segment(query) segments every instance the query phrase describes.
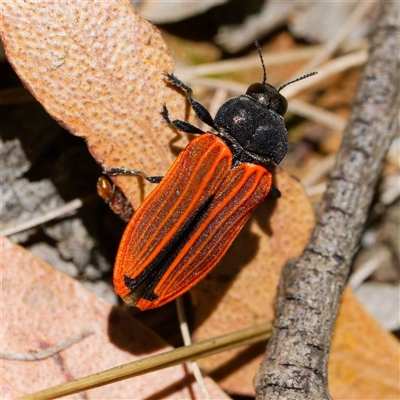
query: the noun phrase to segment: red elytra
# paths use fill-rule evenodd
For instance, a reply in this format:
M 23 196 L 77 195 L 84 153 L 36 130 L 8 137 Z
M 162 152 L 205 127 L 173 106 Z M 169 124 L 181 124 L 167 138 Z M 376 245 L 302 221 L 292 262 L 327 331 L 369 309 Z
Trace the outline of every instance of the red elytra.
M 222 257 L 254 210 L 270 192 L 279 197 L 280 193 L 272 183 L 271 168 L 280 162 L 287 153 L 288 145 L 287 131 L 283 119 L 287 106 L 287 101 L 279 92 L 285 85 L 278 89 L 266 83 L 266 75 L 260 48 L 256 42 L 264 71 L 264 82 L 252 84 L 244 95 L 233 98 L 224 103 L 213 120 L 207 109 L 192 99 L 192 90 L 173 75 L 165 73 L 170 83 L 178 87 L 185 92 L 197 116 L 208 125 L 214 128 L 215 132 L 205 132 L 187 122 L 179 120 L 170 121 L 166 105 L 162 114 L 166 122 L 171 126 L 188 133 L 200 134 L 180 154 L 164 178 L 147 176 L 139 171 L 127 171 L 123 169 L 114 169 L 107 172 L 112 174 L 125 173 L 140 175 L 152 182 L 160 182 L 133 215 L 124 232 L 117 255 L 114 271 L 114 285 L 116 293 L 126 302 L 143 310 L 158 307 L 169 302 L 189 290 L 210 272 Z M 304 79 L 312 73 L 295 80 Z
M 232 153 L 224 141 L 212 134 L 206 133 L 192 141 L 176 160 L 161 183 L 152 191 L 132 217 L 123 235 L 117 256 L 114 272 L 114 289 L 126 302 L 136 306 L 143 310 L 160 306 L 174 299 L 191 288 L 199 281 L 217 264 L 255 208 L 260 204 L 269 193 L 272 182 L 272 175 L 264 168 L 259 165 L 244 163 L 232 168 Z

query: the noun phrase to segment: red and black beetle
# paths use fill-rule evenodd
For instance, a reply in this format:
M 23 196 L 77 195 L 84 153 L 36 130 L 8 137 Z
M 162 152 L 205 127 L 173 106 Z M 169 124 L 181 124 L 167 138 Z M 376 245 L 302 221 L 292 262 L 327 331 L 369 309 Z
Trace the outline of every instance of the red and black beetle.
M 149 177 L 139 171 L 127 171 L 123 169 L 114 169 L 105 172 L 111 174 L 129 173 L 142 176 L 151 182 L 161 182 L 144 201 L 129 221 L 120 243 L 114 270 L 114 285 L 116 293 L 127 302 L 143 310 L 160 306 L 178 297 L 196 284 L 218 263 L 256 207 L 272 192 L 279 197 L 280 193 L 273 184 L 270 167 L 281 162 L 288 150 L 288 136 L 283 117 L 287 109 L 287 101 L 279 92 L 285 85 L 277 90 L 266 82 L 266 74 L 260 48 L 256 42 L 264 72 L 263 82 L 250 85 L 245 94 L 231 99 L 222 105 L 213 119 L 206 108 L 192 99 L 192 90 L 172 74 L 164 73 L 169 82 L 185 92 L 198 118 L 216 131 L 205 132 L 187 122 L 180 120 L 171 121 L 165 104 L 161 115 L 170 126 L 185 132 L 200 135 L 187 145 L 164 177 Z

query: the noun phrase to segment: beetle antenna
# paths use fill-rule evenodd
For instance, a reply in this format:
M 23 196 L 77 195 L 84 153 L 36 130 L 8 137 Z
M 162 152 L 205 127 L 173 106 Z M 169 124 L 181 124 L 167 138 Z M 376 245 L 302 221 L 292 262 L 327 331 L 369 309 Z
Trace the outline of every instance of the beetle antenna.
M 311 72 L 296 79 L 288 82 L 289 83 L 286 83 L 279 88 L 278 91 L 279 92 L 284 88 L 290 84 L 291 84 L 298 81 L 302 80 L 311 76 L 313 76 L 317 74 L 319 72 Z
M 263 69 L 263 82 L 261 83 L 265 84 L 266 82 L 267 76 L 262 54 L 261 49 L 261 48 L 258 41 L 255 41 L 255 44 L 260 57 L 261 62 Z

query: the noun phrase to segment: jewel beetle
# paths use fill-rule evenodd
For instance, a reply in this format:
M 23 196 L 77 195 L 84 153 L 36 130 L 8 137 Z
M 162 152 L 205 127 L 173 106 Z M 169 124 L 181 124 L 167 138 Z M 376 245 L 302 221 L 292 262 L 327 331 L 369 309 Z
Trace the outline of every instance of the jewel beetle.
M 288 136 L 283 117 L 287 109 L 287 100 L 278 92 L 287 85 L 316 73 L 311 73 L 288 83 L 277 89 L 266 82 L 266 73 L 260 46 L 256 43 L 264 73 L 262 83 L 255 83 L 249 86 L 245 94 L 231 99 L 224 103 L 213 118 L 206 108 L 192 98 L 192 90 L 172 74 L 165 73 L 167 80 L 185 93 L 197 117 L 214 130 L 205 132 L 190 123 L 180 120 L 171 120 L 165 104 L 161 116 L 172 127 L 187 133 L 198 134 L 180 154 L 164 177 L 158 176 L 150 177 L 139 171 L 115 168 L 104 172 L 110 174 L 129 174 L 140 175 L 151 182 L 159 183 L 132 216 L 122 236 L 115 263 L 113 280 L 116 293 L 126 302 L 143 310 L 159 307 L 174 299 L 190 289 L 209 273 L 220 260 L 256 207 L 271 193 L 280 196 L 278 189 L 272 184 L 272 166 L 280 163 L 288 151 Z

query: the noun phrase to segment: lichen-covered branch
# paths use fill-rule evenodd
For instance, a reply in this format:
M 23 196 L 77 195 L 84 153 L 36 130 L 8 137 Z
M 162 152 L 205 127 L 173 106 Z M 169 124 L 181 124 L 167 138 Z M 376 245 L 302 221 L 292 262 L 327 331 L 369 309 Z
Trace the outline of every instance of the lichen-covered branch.
M 381 16 L 372 38 L 369 59 L 364 69 L 342 145 L 317 217 L 317 223 L 310 237 L 308 245 L 300 257 L 287 263 L 282 273 L 276 305 L 277 315 L 273 334 L 267 347 L 265 358 L 255 378 L 255 388 L 258 400 L 293 399 L 330 399 L 327 382 L 327 365 L 333 327 L 351 263 L 359 241 L 385 154 L 397 129 L 400 104 L 399 87 L 400 54 L 399 32 L 399 2 L 383 2 Z

